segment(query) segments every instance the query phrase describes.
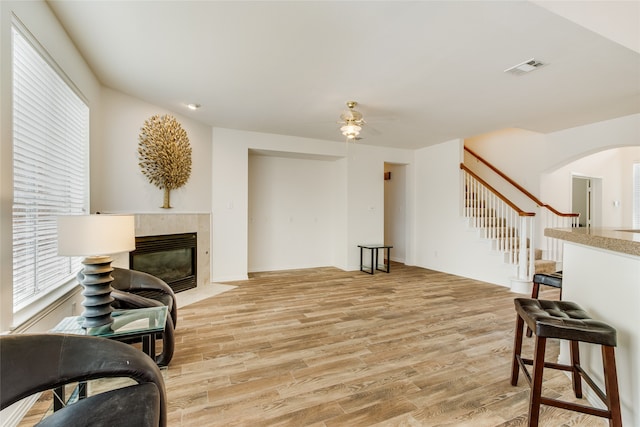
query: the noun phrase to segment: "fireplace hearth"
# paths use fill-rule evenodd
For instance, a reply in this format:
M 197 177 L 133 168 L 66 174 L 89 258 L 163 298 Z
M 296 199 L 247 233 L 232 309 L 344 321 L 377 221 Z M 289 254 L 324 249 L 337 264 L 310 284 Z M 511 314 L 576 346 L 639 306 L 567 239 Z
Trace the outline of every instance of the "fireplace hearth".
M 130 269 L 146 272 L 163 280 L 176 292 L 178 292 L 197 287 L 197 233 L 182 233 L 177 234 L 146 236 L 136 237 L 136 249 L 129 254 Z

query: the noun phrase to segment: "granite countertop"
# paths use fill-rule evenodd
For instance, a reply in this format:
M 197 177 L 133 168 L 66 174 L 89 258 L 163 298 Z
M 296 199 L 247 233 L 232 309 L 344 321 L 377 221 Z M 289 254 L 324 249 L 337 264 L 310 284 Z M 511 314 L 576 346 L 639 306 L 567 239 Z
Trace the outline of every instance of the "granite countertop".
M 594 247 L 636 256 L 640 256 L 640 230 L 627 229 L 621 228 L 547 228 L 544 232 L 545 236 Z

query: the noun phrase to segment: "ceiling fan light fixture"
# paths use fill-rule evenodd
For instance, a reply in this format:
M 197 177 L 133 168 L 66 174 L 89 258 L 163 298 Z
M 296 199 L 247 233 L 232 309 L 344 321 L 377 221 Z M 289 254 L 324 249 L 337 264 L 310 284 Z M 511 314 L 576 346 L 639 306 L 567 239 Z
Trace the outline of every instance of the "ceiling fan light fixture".
M 362 127 L 355 124 L 346 124 L 340 128 L 341 132 L 345 136 L 349 139 L 353 139 L 357 138 L 362 128 Z
M 340 117 L 341 121 L 337 122 L 344 125 L 339 128 L 343 135 L 347 137 L 347 140 L 353 140 L 358 139 L 362 127 L 365 123 L 361 113 L 353 109 L 359 104 L 355 101 L 347 101 L 346 104 L 349 110 L 342 113 Z

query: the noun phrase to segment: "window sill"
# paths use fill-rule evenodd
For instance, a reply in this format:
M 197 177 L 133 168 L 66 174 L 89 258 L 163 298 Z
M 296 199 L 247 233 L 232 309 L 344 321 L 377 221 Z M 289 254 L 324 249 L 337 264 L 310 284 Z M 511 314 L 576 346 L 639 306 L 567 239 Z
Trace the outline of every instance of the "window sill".
M 11 329 L 11 333 L 19 333 L 36 326 L 39 321 L 58 307 L 78 293 L 81 287 L 76 280 L 73 280 L 46 294 L 14 313 Z M 73 315 L 70 311 L 68 315 Z

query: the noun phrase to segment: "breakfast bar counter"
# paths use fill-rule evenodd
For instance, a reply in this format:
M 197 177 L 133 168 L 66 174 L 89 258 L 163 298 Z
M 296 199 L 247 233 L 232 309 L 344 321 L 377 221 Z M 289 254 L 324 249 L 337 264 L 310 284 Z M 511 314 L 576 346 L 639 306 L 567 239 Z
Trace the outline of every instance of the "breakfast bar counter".
M 545 229 L 544 236 L 563 240 L 563 300 L 576 302 L 594 318 L 599 319 L 613 326 L 617 331 L 616 360 L 624 426 L 640 426 L 640 230 L 627 230 L 619 228 L 567 228 L 565 229 Z M 586 346 L 581 345 L 582 366 L 603 386 L 601 358 L 598 346 Z M 564 362 L 569 361 L 569 347 L 563 341 L 559 358 Z M 599 400 L 588 388 L 586 396 L 591 403 Z
M 613 228 L 561 228 L 557 229 L 551 228 L 545 230 L 545 236 L 560 239 L 569 242 L 581 244 L 595 248 L 607 250 L 629 255 L 640 256 L 640 230 Z

